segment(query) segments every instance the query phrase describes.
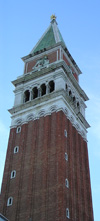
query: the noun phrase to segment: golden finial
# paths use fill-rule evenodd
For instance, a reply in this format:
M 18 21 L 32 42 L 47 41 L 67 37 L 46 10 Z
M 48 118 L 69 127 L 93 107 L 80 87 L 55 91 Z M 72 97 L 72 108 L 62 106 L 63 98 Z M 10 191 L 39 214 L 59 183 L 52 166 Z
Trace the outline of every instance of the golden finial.
M 51 20 L 56 20 L 56 17 L 53 13 L 51 16 Z

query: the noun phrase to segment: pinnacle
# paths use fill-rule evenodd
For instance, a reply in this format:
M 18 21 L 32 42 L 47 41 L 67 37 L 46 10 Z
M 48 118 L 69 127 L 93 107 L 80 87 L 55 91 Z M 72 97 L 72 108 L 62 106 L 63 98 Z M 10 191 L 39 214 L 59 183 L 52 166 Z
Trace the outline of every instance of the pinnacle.
M 57 26 L 58 26 L 56 21 L 56 17 L 55 14 L 52 14 L 50 18 L 51 18 L 51 23 L 47 30 L 45 32 L 35 46 L 32 50 L 31 53 L 37 53 L 39 51 L 50 48 L 51 47 L 55 47 L 53 46 L 60 42 L 62 42 L 65 46 L 65 43 L 59 30 Z

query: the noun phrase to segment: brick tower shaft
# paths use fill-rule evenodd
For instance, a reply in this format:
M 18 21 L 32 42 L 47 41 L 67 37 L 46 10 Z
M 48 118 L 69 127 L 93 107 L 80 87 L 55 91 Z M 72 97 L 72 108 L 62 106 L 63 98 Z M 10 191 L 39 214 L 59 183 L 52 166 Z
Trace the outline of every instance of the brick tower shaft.
M 79 68 L 69 52 L 58 28 L 55 16 L 53 16 L 49 27 L 36 45 L 32 50 L 30 54 L 22 58 L 25 64 L 24 67 L 24 74 L 13 81 L 15 88 L 15 99 L 13 108 L 9 110 L 12 116 L 11 126 L 6 159 L 2 187 L 0 201 L 0 212 L 11 221 L 68 221 L 93 221 L 93 215 L 91 191 L 87 143 L 87 129 L 89 125 L 85 118 L 85 110 L 86 106 L 85 101 L 89 99 L 86 94 L 81 88 L 78 83 L 81 72 Z

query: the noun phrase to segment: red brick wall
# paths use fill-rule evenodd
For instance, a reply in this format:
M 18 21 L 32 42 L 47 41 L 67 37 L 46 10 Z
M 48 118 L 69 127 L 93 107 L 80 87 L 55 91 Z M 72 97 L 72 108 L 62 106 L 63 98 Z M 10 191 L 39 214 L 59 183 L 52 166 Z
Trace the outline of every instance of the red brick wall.
M 31 62 L 26 63 L 25 68 L 24 74 L 25 73 L 27 73 L 32 71 L 32 69 L 35 65 L 38 60 L 43 58 L 44 56 L 41 55 L 41 58 L 39 58 L 35 60 L 29 61 Z M 57 59 L 57 51 L 55 51 L 47 55 L 49 60 L 49 63 L 52 63 L 56 61 Z
M 93 221 L 91 193 L 89 171 L 88 161 L 87 144 L 66 117 L 62 111 L 61 111 L 57 113 L 52 113 L 52 115 L 40 118 L 39 120 L 31 121 L 27 124 L 22 125 L 21 132 L 22 133 L 16 134 L 16 129 L 11 129 L 6 162 L 4 176 L 3 181 L 1 198 L 0 203 L 0 212 L 4 215 L 11 221 L 28 221 L 30 217 L 34 221 L 66 221 L 66 208 L 69 208 L 70 214 L 70 220 L 79 221 L 83 220 L 86 221 Z M 13 196 L 13 205 L 7 208 L 7 200 L 9 196 Z M 16 170 L 16 176 L 14 179 L 10 179 L 10 174 L 12 170 Z M 13 153 L 13 149 L 17 144 L 19 147 L 19 152 L 16 154 Z M 65 181 L 66 177 L 69 181 L 69 188 L 65 188 Z M 68 155 L 68 161 L 65 160 L 65 151 Z M 68 135 L 66 139 L 64 132 L 66 128 Z
M 73 74 L 77 81 L 79 80 L 78 77 L 79 76 L 75 73 Z
M 67 59 L 63 53 L 63 59 L 66 63 L 69 67 L 70 65 L 70 64 L 68 60 Z M 75 72 L 73 68 L 71 67 L 73 72 L 75 73 L 73 74 L 77 81 L 78 81 L 78 76 Z
M 63 53 L 63 59 L 69 67 L 70 64 L 69 62 Z
M 41 58 L 37 59 L 31 61 L 26 63 L 24 73 L 27 73 L 32 71 L 32 69 L 35 65 L 38 60 L 43 58 L 45 56 L 41 56 Z M 57 61 L 57 51 L 55 51 L 49 54 L 48 55 L 49 63 L 53 63 L 53 62 Z M 69 67 L 70 64 L 64 54 L 63 55 L 63 59 Z M 74 76 L 78 82 L 78 77 L 76 73 L 74 73 Z M 60 59 L 60 50 L 58 50 L 58 59 Z M 73 69 L 72 67 L 72 71 L 75 71 Z

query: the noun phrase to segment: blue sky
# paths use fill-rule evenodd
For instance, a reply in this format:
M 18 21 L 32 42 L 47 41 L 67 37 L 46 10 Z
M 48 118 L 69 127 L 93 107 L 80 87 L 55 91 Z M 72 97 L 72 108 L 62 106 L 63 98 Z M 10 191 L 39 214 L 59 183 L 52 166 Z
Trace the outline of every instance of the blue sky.
M 0 28 L 1 32 L 0 37 L 0 103 L 0 171 L 0 186 L 1 183 L 8 140 L 9 132 L 9 127 L 11 123 L 10 115 L 7 110 L 13 106 L 14 100 L 14 96 L 13 92 L 14 88 L 11 81 L 16 79 L 18 76 L 23 74 L 24 64 L 20 58 L 26 55 L 30 52 L 49 25 L 50 23 L 50 17 L 54 12 L 57 17 L 58 26 L 69 50 L 71 54 L 83 73 L 80 77 L 80 84 L 91 100 L 85 103 L 87 104 L 86 117 L 91 126 L 88 130 L 88 144 L 89 160 L 91 180 L 92 196 L 93 201 L 94 219 L 96 221 L 100 221 L 100 217 L 99 213 L 100 207 L 100 136 L 100 1 L 98 0 L 50 0 L 51 1 L 43 0 L 20 0 L 15 1 L 11 0 L 0 0 Z

